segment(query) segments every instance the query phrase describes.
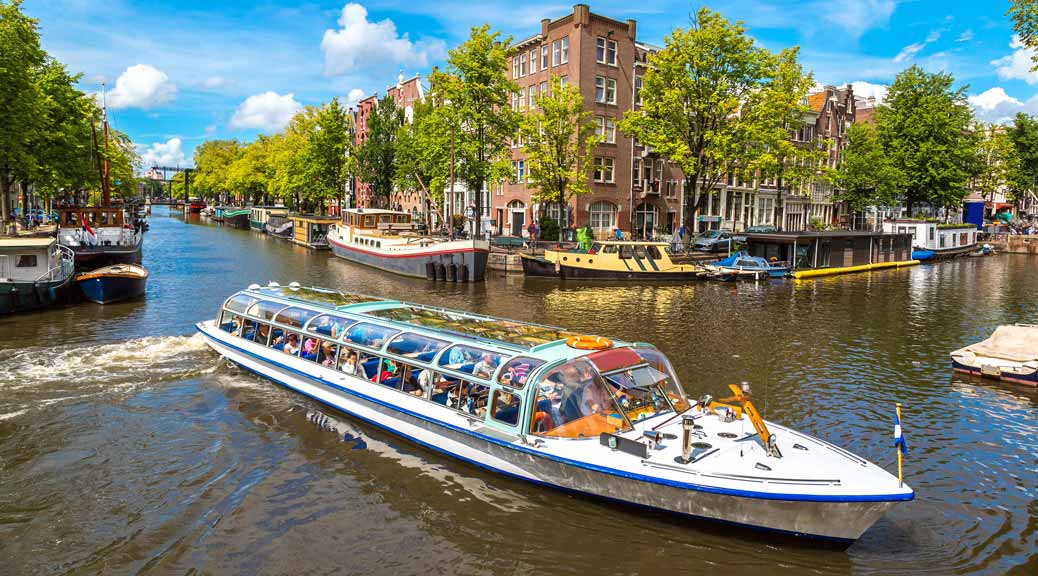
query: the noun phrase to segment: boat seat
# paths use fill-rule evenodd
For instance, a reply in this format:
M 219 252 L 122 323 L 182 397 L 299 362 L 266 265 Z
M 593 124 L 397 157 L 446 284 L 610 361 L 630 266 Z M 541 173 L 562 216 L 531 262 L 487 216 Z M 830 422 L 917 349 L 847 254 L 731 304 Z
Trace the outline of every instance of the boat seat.
M 232 331 L 234 327 L 234 323 L 232 322 L 226 322 L 222 324 L 221 323 L 220 329 L 223 331 L 227 332 L 231 332 Z
M 365 372 L 366 378 L 370 379 L 374 376 L 377 370 L 379 358 L 371 358 L 362 362 L 362 366 Z
M 474 369 L 475 363 L 470 363 L 462 366 L 458 369 L 461 373 L 462 372 L 469 374 L 472 374 Z
M 284 343 L 282 342 L 280 343 L 274 344 L 272 347 L 273 349 L 279 351 L 283 351 L 284 347 Z
M 255 334 L 255 330 L 250 330 L 246 331 L 243 337 L 244 338 L 248 340 L 254 340 Z
M 448 400 L 448 391 L 443 391 L 445 392 L 441 392 L 433 394 L 431 398 L 432 401 L 439 404 L 446 405 Z
M 494 418 L 499 421 L 515 425 L 518 420 L 518 407 L 508 407 L 497 412 Z
M 417 360 L 427 362 L 431 361 L 437 353 L 436 349 L 431 351 L 420 353 L 416 358 Z
M 399 377 L 392 377 L 386 379 L 381 382 L 384 385 L 388 387 L 395 388 L 399 385 Z
M 303 359 L 314 361 L 316 361 L 317 356 L 317 352 L 313 352 L 309 353 L 305 353 L 302 355 Z

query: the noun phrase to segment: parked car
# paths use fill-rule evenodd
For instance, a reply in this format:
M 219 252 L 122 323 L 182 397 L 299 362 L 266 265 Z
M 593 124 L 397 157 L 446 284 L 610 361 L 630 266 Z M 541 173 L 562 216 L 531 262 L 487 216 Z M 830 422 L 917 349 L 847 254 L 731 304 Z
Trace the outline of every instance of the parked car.
M 775 233 L 779 232 L 778 227 L 770 225 L 758 225 L 749 227 L 743 231 L 741 235 L 736 235 L 733 239 L 741 244 L 745 244 L 747 239 L 743 234 L 752 233 Z
M 698 237 L 693 244 L 693 249 L 698 251 L 715 252 L 728 249 L 730 245 L 734 248 L 737 241 L 731 232 L 718 230 L 710 230 Z

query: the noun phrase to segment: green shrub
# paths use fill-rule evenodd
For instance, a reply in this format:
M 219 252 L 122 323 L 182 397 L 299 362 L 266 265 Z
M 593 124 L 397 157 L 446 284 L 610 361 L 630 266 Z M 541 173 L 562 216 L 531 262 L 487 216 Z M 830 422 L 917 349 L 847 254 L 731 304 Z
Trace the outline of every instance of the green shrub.
M 543 216 L 539 223 L 541 231 L 540 235 L 540 239 L 544 240 L 555 241 L 559 239 L 560 230 L 558 222 L 554 218 Z

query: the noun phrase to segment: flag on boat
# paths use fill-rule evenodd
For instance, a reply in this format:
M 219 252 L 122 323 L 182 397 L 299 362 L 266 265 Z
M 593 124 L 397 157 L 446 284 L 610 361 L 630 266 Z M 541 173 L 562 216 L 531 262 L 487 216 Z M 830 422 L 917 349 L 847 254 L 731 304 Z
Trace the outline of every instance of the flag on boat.
M 88 235 L 88 237 L 83 239 L 89 244 L 96 244 L 97 236 L 95 232 L 91 227 L 89 223 L 82 212 L 79 214 L 81 225 Z
M 894 446 L 899 448 L 902 454 L 907 454 L 908 450 L 906 441 L 903 432 L 898 412 L 896 413 L 894 423 Z

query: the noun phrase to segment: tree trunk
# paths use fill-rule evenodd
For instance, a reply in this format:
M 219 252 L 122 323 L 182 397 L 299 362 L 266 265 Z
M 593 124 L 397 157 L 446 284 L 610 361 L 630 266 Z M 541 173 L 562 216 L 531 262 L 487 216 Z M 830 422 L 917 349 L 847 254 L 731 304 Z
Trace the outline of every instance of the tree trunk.
M 6 226 L 9 210 L 8 206 L 9 188 L 9 182 L 5 174 L 0 175 L 0 227 Z M 7 231 L 5 230 L 0 230 L 0 233 Z

